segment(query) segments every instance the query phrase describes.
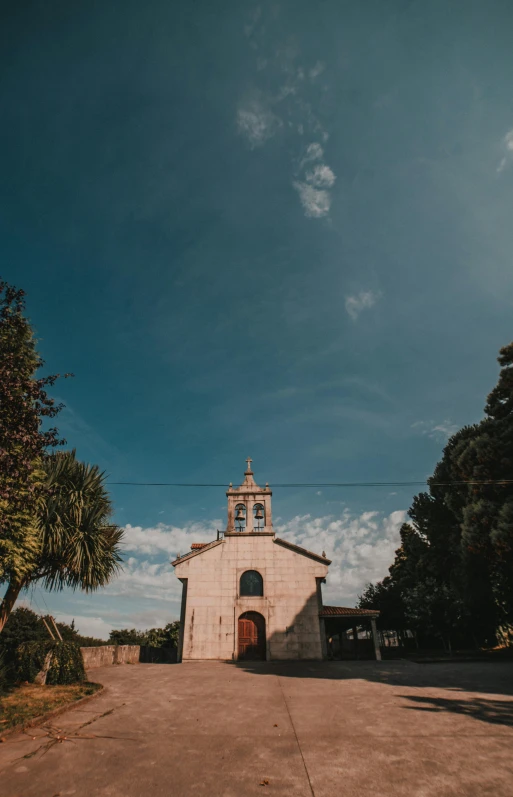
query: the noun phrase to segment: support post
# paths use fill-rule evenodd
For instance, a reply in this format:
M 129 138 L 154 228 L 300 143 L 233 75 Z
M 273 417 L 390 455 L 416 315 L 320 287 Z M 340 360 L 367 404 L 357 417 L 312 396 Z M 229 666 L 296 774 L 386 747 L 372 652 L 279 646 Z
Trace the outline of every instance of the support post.
M 356 626 L 354 626 L 353 629 L 353 639 L 354 651 L 355 659 L 358 660 L 358 631 Z
M 375 618 L 371 618 L 371 624 L 372 636 L 374 644 L 374 648 L 375 656 L 376 661 L 381 661 L 381 655 L 379 643 L 379 639 L 376 626 L 376 622 Z
M 319 618 L 320 632 L 321 650 L 321 654 L 323 659 L 328 659 L 327 640 L 325 622 L 324 618 Z
M 63 642 L 63 639 L 61 634 L 56 624 L 55 620 L 53 616 L 49 615 L 50 618 L 54 627 L 56 633 L 60 642 Z
M 183 658 L 184 637 L 185 631 L 186 607 L 188 580 L 187 578 L 182 578 L 182 597 L 181 604 L 180 625 L 177 649 L 177 663 L 181 663 Z

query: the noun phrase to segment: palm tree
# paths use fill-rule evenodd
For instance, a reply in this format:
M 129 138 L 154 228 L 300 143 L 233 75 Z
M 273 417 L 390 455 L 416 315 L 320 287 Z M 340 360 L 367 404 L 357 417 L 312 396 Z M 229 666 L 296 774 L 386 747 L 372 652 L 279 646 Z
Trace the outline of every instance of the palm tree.
M 74 451 L 50 454 L 44 459 L 45 485 L 44 496 L 40 504 L 36 521 L 38 541 L 38 550 L 29 572 L 22 575 L 12 575 L 0 608 L 0 631 L 2 630 L 21 590 L 37 580 L 48 590 L 58 590 L 69 587 L 90 592 L 106 585 L 117 572 L 121 561 L 120 548 L 124 530 L 110 522 L 112 507 L 110 498 L 105 486 L 105 475 L 99 468 L 77 461 Z

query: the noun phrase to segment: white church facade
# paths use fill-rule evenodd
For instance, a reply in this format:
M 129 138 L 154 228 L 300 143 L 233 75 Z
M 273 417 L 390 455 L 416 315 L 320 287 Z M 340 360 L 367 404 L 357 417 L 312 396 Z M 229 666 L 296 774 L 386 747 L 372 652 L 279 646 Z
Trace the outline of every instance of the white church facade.
M 178 661 L 214 659 L 227 661 L 258 660 L 322 659 L 327 656 L 324 610 L 347 611 L 336 607 L 323 607 L 321 585 L 326 579 L 330 562 L 323 554 L 314 553 L 276 537 L 272 526 L 271 491 L 268 485 L 261 489 L 255 482 L 249 458 L 243 483 L 235 489 L 231 484 L 227 492 L 228 504 L 228 527 L 211 543 L 192 544 L 191 551 L 171 562 L 182 585 L 181 629 L 178 653 Z

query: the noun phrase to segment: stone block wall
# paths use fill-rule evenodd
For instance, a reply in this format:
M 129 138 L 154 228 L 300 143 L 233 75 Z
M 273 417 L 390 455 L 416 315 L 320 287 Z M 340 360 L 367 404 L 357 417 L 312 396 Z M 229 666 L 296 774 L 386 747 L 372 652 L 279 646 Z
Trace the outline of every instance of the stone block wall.
M 317 591 L 317 579 L 326 577 L 328 565 L 281 546 L 272 535 L 240 534 L 226 537 L 223 541 L 196 556 L 175 565 L 177 577 L 188 580 L 186 610 L 183 639 L 183 659 L 238 659 L 238 619 L 243 612 L 252 611 L 260 613 L 265 620 L 267 659 L 321 659 L 323 654 L 319 616 L 319 597 Z M 238 595 L 240 577 L 244 571 L 255 569 L 262 575 L 264 583 L 264 597 L 242 597 Z

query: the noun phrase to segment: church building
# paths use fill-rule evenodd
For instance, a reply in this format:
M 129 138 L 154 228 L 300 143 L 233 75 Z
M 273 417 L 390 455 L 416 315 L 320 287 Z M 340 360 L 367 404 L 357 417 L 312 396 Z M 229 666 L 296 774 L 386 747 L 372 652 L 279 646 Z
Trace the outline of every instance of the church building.
M 324 554 L 315 553 L 276 537 L 272 524 L 271 491 L 267 483 L 264 488 L 256 485 L 249 457 L 243 483 L 238 487 L 229 486 L 227 528 L 211 543 L 193 543 L 190 551 L 171 562 L 182 585 L 181 628 L 177 660 L 262 660 L 321 659 L 327 656 L 324 609 L 332 619 L 340 607 L 323 607 L 321 585 L 325 581 L 330 563 Z M 351 610 L 359 614 L 364 611 Z

